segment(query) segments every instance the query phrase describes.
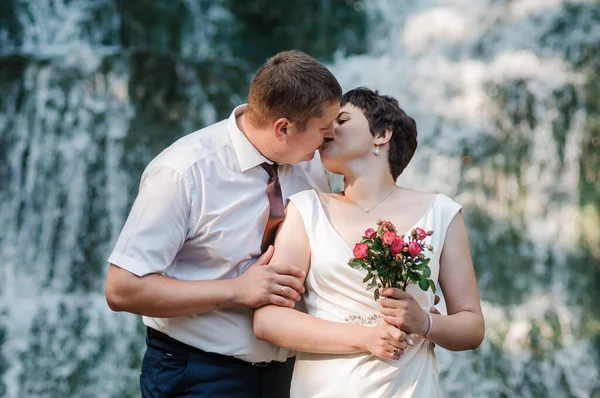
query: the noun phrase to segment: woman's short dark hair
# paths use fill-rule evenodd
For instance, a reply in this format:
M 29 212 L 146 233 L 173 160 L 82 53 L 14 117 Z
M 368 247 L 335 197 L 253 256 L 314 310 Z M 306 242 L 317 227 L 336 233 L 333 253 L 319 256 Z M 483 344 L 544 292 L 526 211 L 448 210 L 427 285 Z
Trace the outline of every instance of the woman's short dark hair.
M 406 114 L 395 98 L 380 94 L 376 91 L 363 87 L 359 87 L 345 93 L 342 97 L 341 106 L 349 103 L 362 110 L 363 113 L 368 121 L 370 130 L 372 135 L 376 136 L 382 133 L 387 129 L 392 130 L 392 136 L 389 142 L 390 146 L 388 160 L 391 173 L 394 179 L 398 178 L 412 159 L 417 147 L 417 128 L 415 120 Z
M 333 105 L 339 103 L 342 95 L 342 89 L 335 77 L 326 67 L 314 58 L 300 51 L 293 50 L 281 52 L 268 59 L 258 71 L 250 86 L 248 101 L 247 115 L 251 123 L 258 128 L 263 127 L 272 121 L 284 117 L 297 124 L 300 130 L 304 129 L 309 120 L 323 116 L 323 105 Z

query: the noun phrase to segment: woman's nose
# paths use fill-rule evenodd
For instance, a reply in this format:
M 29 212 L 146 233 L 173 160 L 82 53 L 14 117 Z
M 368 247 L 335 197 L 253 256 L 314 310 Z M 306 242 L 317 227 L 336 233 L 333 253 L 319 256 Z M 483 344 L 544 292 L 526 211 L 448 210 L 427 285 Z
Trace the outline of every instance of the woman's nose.
M 332 123 L 332 124 L 328 130 L 326 131 L 325 136 L 327 138 L 334 139 L 335 137 L 335 128 L 336 124 L 334 123 Z

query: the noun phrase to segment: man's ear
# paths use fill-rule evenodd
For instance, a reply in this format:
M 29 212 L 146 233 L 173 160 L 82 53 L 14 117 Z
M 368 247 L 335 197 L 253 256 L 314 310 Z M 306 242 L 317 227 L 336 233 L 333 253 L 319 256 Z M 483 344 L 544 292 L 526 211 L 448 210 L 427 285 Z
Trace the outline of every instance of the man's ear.
M 374 144 L 380 146 L 385 144 L 388 143 L 391 138 L 393 133 L 391 129 L 388 128 L 377 134 L 374 138 Z
M 288 118 L 281 118 L 276 120 L 273 124 L 274 134 L 278 141 L 284 141 L 287 139 L 288 129 L 290 127 L 291 123 Z

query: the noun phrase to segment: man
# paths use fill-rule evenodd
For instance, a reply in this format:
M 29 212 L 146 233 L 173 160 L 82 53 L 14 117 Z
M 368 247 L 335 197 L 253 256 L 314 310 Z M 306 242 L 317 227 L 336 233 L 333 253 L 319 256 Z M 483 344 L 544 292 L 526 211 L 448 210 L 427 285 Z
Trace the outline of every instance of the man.
M 338 114 L 342 89 L 332 73 L 312 57 L 297 51 L 276 54 L 260 68 L 250 86 L 248 104 L 237 107 L 229 118 L 182 138 L 157 156 L 143 172 L 138 196 L 109 260 L 110 265 L 106 283 L 106 297 L 111 310 L 141 314 L 147 329 L 147 348 L 143 361 L 140 381 L 143 397 L 288 397 L 291 367 L 287 351 L 255 338 L 252 326 L 253 309 L 269 303 L 292 307 L 300 299 L 302 270 L 288 264 L 267 264 L 272 254 L 272 241 L 276 227 L 282 219 L 285 198 L 304 189 L 330 190 L 328 177 L 315 151 L 328 139 L 333 139 L 333 123 Z

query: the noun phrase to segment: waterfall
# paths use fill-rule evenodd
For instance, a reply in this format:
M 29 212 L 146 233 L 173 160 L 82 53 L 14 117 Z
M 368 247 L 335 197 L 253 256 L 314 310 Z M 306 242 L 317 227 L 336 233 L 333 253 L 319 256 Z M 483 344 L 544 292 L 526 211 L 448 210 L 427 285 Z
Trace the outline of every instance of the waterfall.
M 259 63 L 279 49 L 297 47 L 324 59 L 345 89 L 367 86 L 396 97 L 419 126 L 419 147 L 413 161 L 400 179 L 400 185 L 447 194 L 463 204 L 486 322 L 486 339 L 478 351 L 455 353 L 436 348 L 443 390 L 450 397 L 600 397 L 600 260 L 600 3 L 596 1 L 532 0 L 374 0 L 370 1 L 312 0 L 294 6 L 273 0 L 247 3 L 236 0 L 126 1 L 104 0 L 3 0 L 0 6 L 0 320 L 0 397 L 139 397 L 138 377 L 144 345 L 142 324 L 137 316 L 112 313 L 105 303 L 103 290 L 106 261 L 132 203 L 143 167 L 158 152 L 183 135 L 227 116 L 235 105 L 244 101 L 248 83 Z
M 589 255 L 583 269 L 581 251 L 591 251 L 600 244 L 598 206 L 595 215 L 582 203 L 581 190 L 583 151 L 600 153 L 597 127 L 591 142 L 584 139 L 594 107 L 586 91 L 600 66 L 600 7 L 589 2 L 568 3 L 561 1 L 467 1 L 461 0 L 396 2 L 391 0 L 365 3 L 371 17 L 370 52 L 336 60 L 332 68 L 346 90 L 361 84 L 395 96 L 419 124 L 420 142 L 416 156 L 399 183 L 419 190 L 442 191 L 463 203 L 486 321 L 486 339 L 480 350 L 455 354 L 438 349 L 441 380 L 448 397 L 600 396 L 599 369 L 598 312 L 579 305 L 600 286 L 599 257 Z M 597 187 L 599 175 L 597 169 L 593 181 Z

